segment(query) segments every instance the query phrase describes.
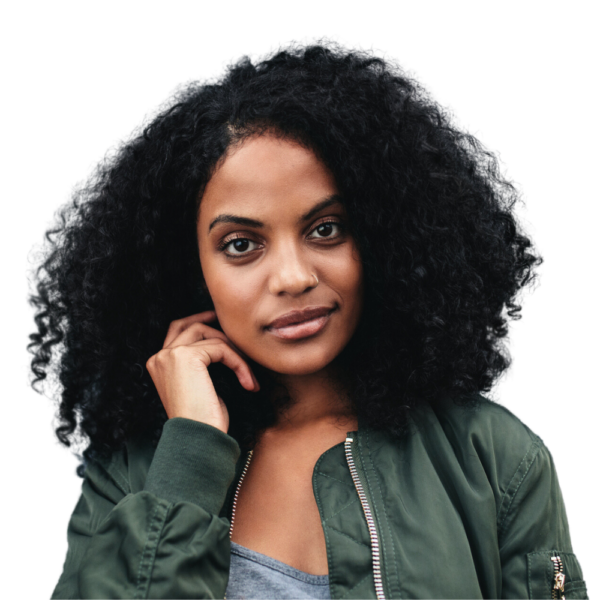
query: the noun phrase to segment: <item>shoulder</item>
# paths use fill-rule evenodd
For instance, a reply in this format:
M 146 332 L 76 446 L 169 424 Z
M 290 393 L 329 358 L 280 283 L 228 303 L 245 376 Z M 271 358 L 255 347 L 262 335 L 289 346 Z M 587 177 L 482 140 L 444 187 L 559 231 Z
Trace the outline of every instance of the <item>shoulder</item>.
M 444 400 L 431 409 L 450 440 L 464 443 L 491 446 L 509 452 L 512 448 L 517 454 L 521 454 L 532 444 L 543 444 L 542 439 L 508 409 L 480 394 L 470 396 L 466 405 L 460 405 L 450 400 Z
M 471 476 L 483 472 L 493 489 L 500 508 L 504 502 L 509 502 L 525 480 L 541 470 L 553 470 L 552 458 L 542 439 L 508 409 L 479 394 L 464 405 L 459 405 L 449 400 L 445 400 L 427 410 L 417 422 L 418 435 L 427 440 L 441 451 L 451 451 L 466 475 Z
M 439 411 L 434 409 L 442 427 L 450 435 L 459 436 L 463 439 L 467 438 L 478 441 L 483 444 L 490 444 L 516 448 L 517 452 L 532 444 L 540 442 L 539 436 L 523 419 L 523 417 L 507 406 L 500 396 L 494 396 L 490 394 L 481 394 L 479 397 L 480 403 L 474 408 L 462 407 L 448 401 L 441 403 Z

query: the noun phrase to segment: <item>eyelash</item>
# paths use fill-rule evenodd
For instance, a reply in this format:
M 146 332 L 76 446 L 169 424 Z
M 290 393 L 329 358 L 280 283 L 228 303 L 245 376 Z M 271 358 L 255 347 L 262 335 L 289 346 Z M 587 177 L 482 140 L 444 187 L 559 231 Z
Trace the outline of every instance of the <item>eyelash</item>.
M 228 258 L 235 259 L 244 257 L 250 254 L 253 251 L 248 251 L 241 253 L 231 254 L 227 252 L 226 248 L 233 242 L 239 240 L 247 240 L 251 242 L 254 240 L 241 236 L 230 238 L 225 239 L 218 245 L 217 249 L 225 254 Z M 336 239 L 340 237 L 346 229 L 344 225 L 340 220 L 329 219 L 319 223 L 309 232 L 311 233 L 315 232 L 321 225 L 330 224 L 337 225 L 340 231 L 336 236 L 321 238 L 325 240 Z

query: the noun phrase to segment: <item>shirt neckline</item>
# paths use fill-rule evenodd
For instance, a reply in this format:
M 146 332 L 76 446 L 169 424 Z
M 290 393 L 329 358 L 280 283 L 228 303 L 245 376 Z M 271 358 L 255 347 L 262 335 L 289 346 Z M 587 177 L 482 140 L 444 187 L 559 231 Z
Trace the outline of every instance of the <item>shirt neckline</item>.
M 329 585 L 329 575 L 315 575 L 297 569 L 287 564 L 261 553 L 252 550 L 234 542 L 231 542 L 231 553 L 252 561 L 256 563 L 277 571 L 285 575 L 306 583 L 314 585 Z

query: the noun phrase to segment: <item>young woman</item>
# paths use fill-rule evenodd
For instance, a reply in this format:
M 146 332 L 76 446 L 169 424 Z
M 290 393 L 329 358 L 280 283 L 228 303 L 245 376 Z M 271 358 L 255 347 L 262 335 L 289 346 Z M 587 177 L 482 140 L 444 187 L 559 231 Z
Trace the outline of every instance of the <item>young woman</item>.
M 242 59 L 216 84 L 192 85 L 107 163 L 64 211 L 39 274 L 36 296 L 38 332 L 30 337 L 36 383 L 56 368 L 63 388 L 57 437 L 67 445 L 79 434 L 88 442 L 81 467 L 82 493 L 68 527 L 69 551 L 53 597 L 186 598 L 412 598 L 587 597 L 581 570 L 571 547 L 566 514 L 551 456 L 543 441 L 509 412 L 482 396 L 510 363 L 502 344 L 510 318 L 519 317 L 518 292 L 533 280 L 540 260 L 514 218 L 515 190 L 499 173 L 495 159 L 470 136 L 457 130 L 415 82 L 378 58 L 333 47 L 313 46 L 285 50 L 258 64 Z

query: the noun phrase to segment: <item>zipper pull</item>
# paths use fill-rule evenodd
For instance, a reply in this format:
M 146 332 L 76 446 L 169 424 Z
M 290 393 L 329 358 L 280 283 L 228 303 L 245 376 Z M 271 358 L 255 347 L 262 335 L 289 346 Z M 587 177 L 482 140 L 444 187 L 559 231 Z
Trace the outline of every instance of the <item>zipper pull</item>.
M 556 555 L 550 558 L 554 564 L 554 585 L 552 591 L 552 599 L 558 599 L 565 600 L 564 591 L 565 579 L 565 575 L 563 571 L 563 566 L 562 561 L 559 555 Z

